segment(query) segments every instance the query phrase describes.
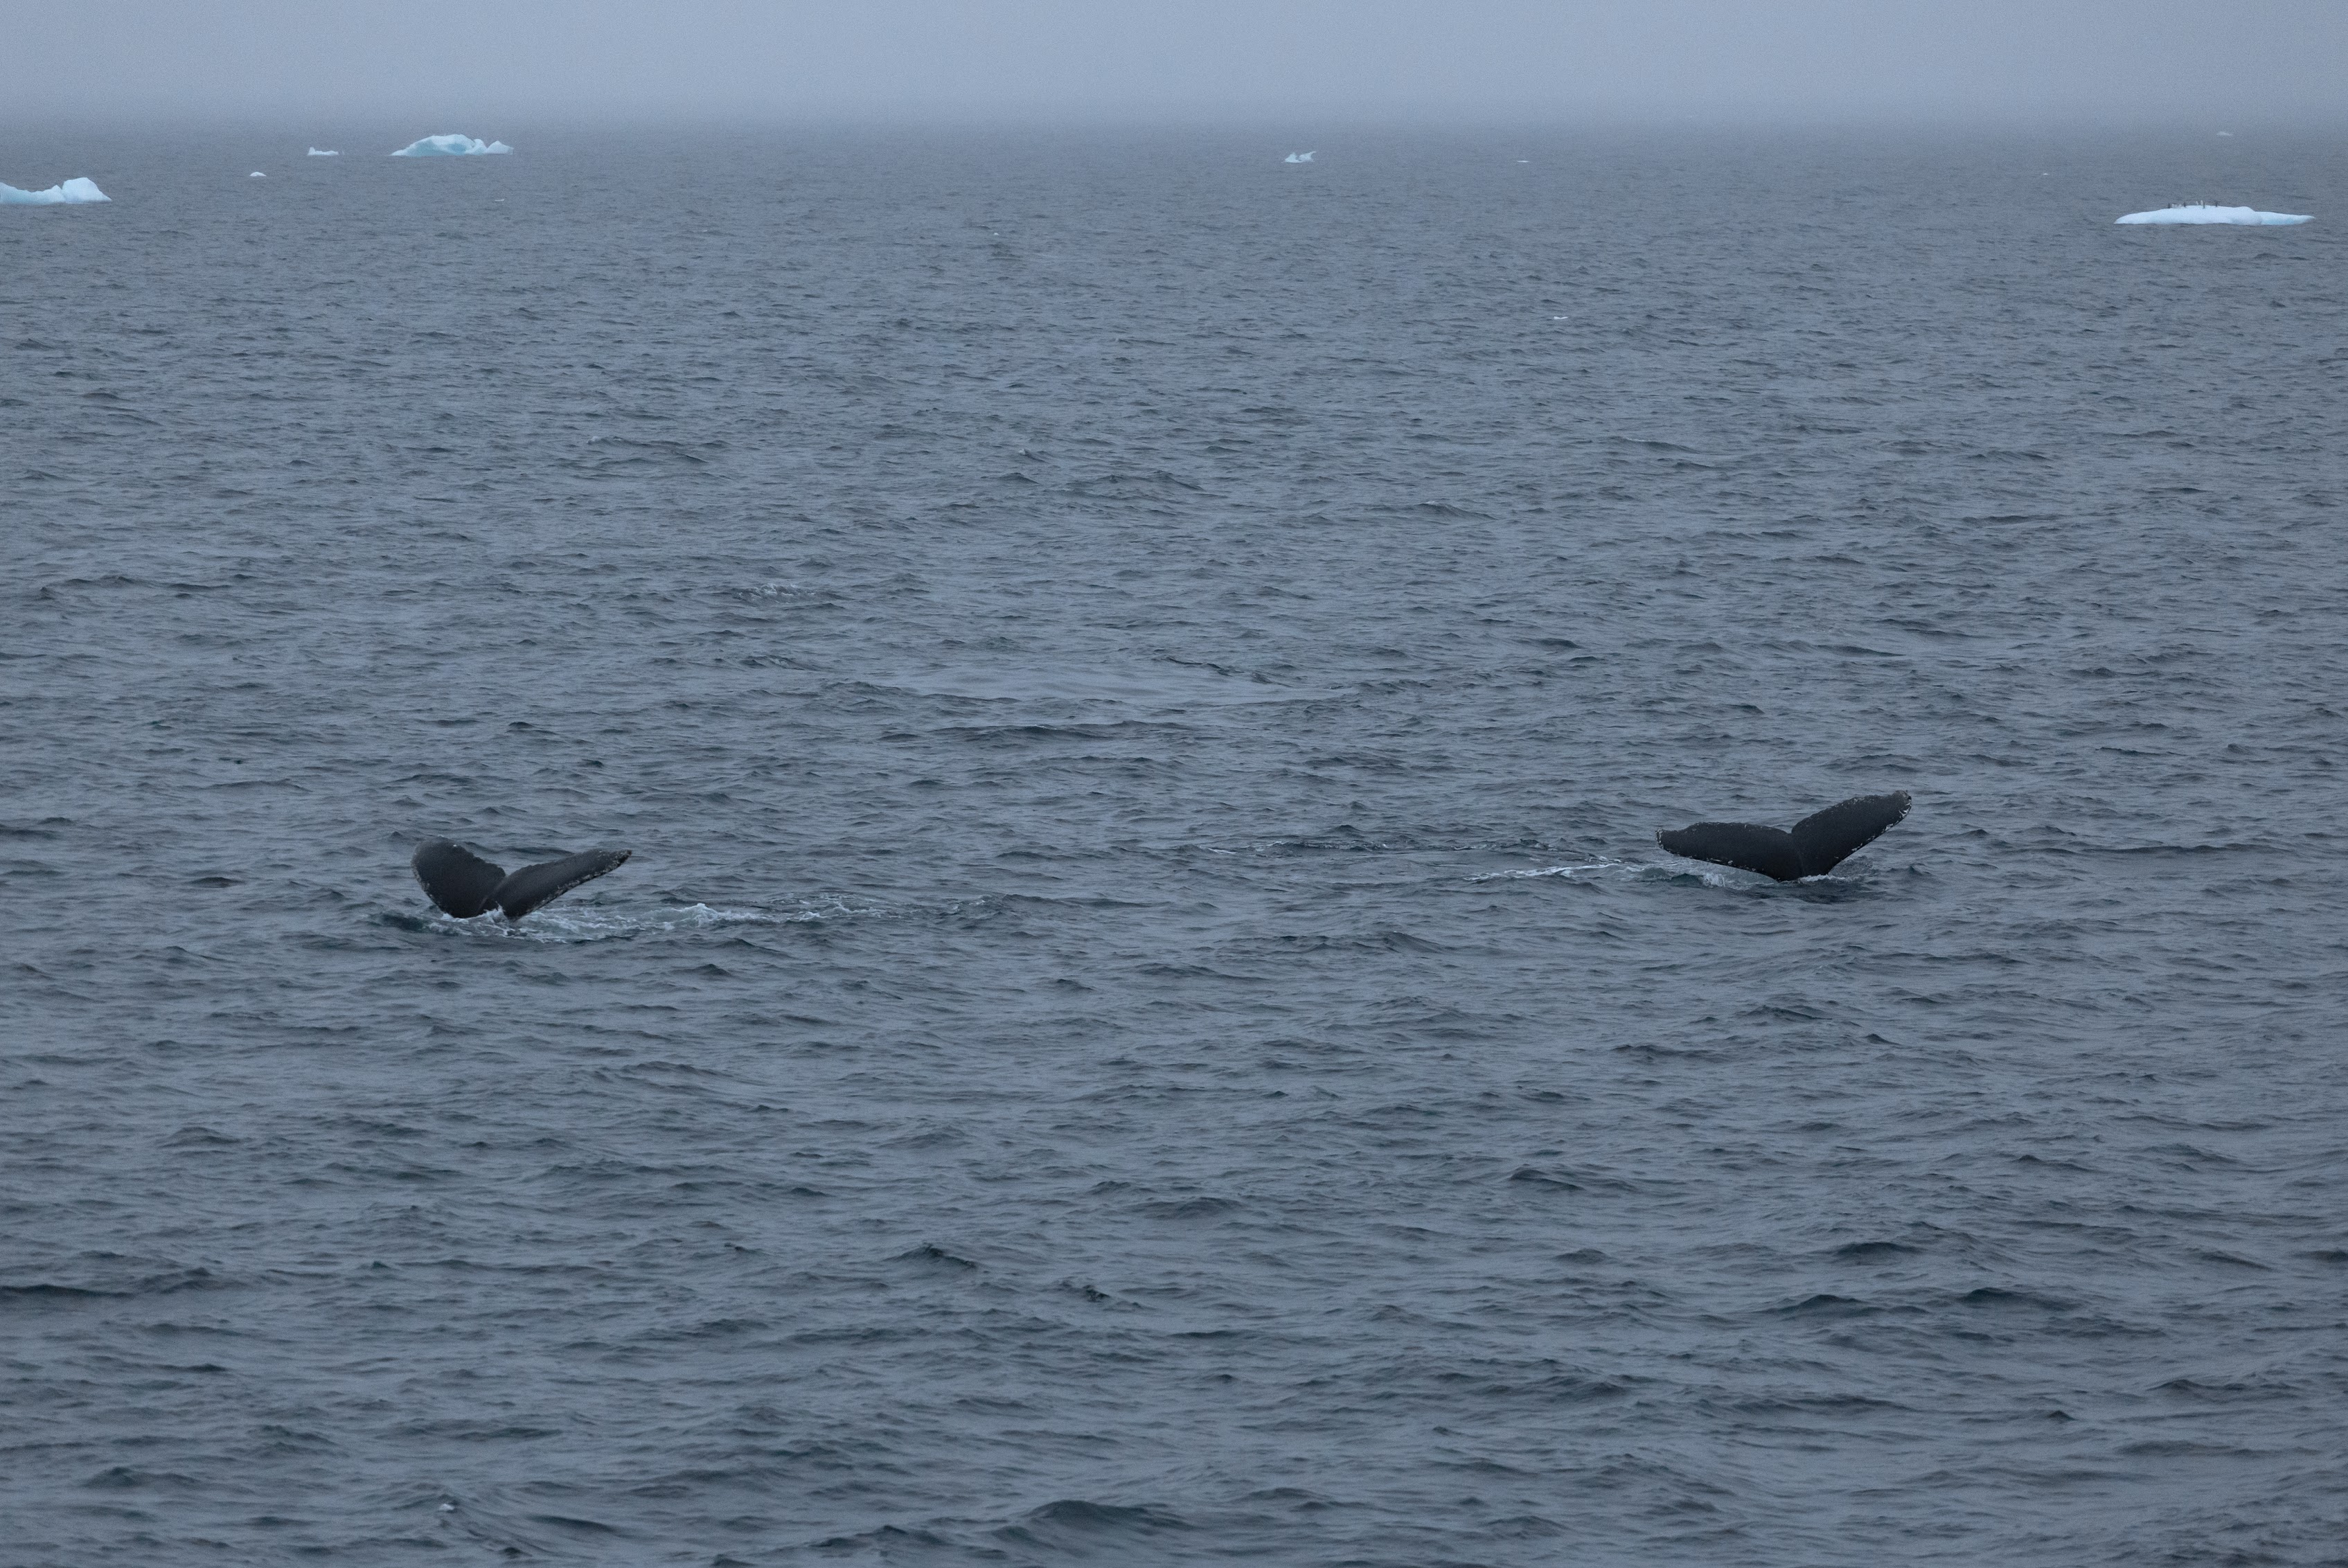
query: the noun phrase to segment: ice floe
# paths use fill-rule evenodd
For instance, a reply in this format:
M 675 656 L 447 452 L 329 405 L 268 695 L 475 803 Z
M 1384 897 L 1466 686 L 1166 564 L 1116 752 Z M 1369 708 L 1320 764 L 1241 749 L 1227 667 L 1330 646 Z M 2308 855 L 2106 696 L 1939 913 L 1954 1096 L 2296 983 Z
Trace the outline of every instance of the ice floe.
M 2127 214 L 2116 220 L 2117 224 L 2222 224 L 2264 226 L 2293 225 L 2310 222 L 2312 215 L 2265 211 L 2240 206 L 2222 206 L 2197 203 Z
M 322 150 L 312 147 L 307 150 L 306 156 L 314 157 L 335 157 L 340 156 L 339 150 Z
M 79 176 L 42 191 L 26 191 L 0 182 L 0 204 L 69 204 L 104 202 L 110 201 L 89 178 Z
M 390 155 L 397 157 L 459 156 L 512 153 L 513 149 L 500 141 L 485 142 L 462 134 L 444 134 L 426 137 Z
M 1307 151 L 1300 153 L 1292 152 L 1286 157 L 1284 161 L 1291 164 L 1308 163 L 1313 161 L 1314 152 Z

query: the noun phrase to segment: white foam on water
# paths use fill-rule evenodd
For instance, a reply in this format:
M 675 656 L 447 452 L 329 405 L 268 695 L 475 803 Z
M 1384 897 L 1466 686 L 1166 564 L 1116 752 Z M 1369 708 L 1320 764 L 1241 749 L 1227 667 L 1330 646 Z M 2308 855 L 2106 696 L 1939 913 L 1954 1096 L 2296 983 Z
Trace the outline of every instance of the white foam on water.
M 697 903 L 693 905 L 646 910 L 618 905 L 588 904 L 537 911 L 520 922 L 510 922 L 495 912 L 468 919 L 438 914 L 435 923 L 448 931 L 490 939 L 574 944 L 750 924 L 782 925 L 819 922 L 851 910 L 778 912 L 716 907 Z
M 1583 882 L 1667 882 L 1693 877 L 1710 886 L 1721 888 L 1748 888 L 1769 885 L 1770 879 L 1735 868 L 1673 857 L 1662 862 L 1629 861 L 1609 859 L 1539 868 L 1529 868 L 1487 873 L 1471 879 L 1474 882 L 1554 878 Z
M 1571 878 L 1580 873 L 1595 872 L 1617 866 L 1622 862 L 1597 861 L 1585 863 L 1512 870 L 1482 874 L 1470 879 L 1478 882 L 1505 880 L 1516 880 L 1562 877 Z

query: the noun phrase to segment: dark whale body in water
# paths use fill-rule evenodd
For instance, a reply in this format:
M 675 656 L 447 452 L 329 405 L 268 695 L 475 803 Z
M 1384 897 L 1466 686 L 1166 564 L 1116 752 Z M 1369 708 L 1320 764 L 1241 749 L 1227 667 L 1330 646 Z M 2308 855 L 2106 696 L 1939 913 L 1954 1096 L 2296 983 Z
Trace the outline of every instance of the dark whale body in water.
M 1657 842 L 1670 853 L 1755 872 L 1785 882 L 1824 873 L 1906 817 L 1911 799 L 1904 790 L 1854 798 L 1817 812 L 1797 823 L 1791 830 L 1745 823 L 1701 822 L 1682 830 L 1658 831 Z
M 581 884 L 609 872 L 625 861 L 633 851 L 625 850 L 592 850 L 520 869 L 510 873 L 448 840 L 434 840 L 421 845 L 411 861 L 415 875 L 434 903 L 446 913 L 467 920 L 495 907 L 510 920 L 518 920 Z

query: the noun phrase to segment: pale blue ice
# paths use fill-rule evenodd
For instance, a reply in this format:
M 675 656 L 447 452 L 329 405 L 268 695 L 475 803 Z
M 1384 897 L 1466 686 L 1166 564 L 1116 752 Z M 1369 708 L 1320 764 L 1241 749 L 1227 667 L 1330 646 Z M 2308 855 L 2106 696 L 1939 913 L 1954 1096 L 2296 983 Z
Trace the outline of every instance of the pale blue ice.
M 110 201 L 89 178 L 77 177 L 41 191 L 26 191 L 0 182 L 0 204 L 70 204 L 105 202 Z
M 514 150 L 500 141 L 485 142 L 462 134 L 454 133 L 426 137 L 393 153 L 396 157 L 459 156 L 510 153 Z

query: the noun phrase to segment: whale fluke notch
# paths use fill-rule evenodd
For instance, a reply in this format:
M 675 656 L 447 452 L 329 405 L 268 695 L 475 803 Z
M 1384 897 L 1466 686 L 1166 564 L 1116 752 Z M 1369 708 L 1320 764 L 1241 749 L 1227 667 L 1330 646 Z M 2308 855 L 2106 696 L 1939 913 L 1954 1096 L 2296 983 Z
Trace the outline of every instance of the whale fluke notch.
M 436 906 L 455 918 L 470 919 L 496 907 L 510 920 L 519 920 L 574 888 L 614 870 L 631 857 L 631 850 L 591 850 L 509 872 L 449 840 L 433 840 L 420 846 L 411 861 L 415 876 Z
M 1701 822 L 1681 830 L 1658 831 L 1657 841 L 1669 853 L 1758 872 L 1778 881 L 1793 881 L 1827 872 L 1908 815 L 1911 797 L 1903 790 L 1849 799 L 1805 818 L 1790 830 L 1747 823 Z

